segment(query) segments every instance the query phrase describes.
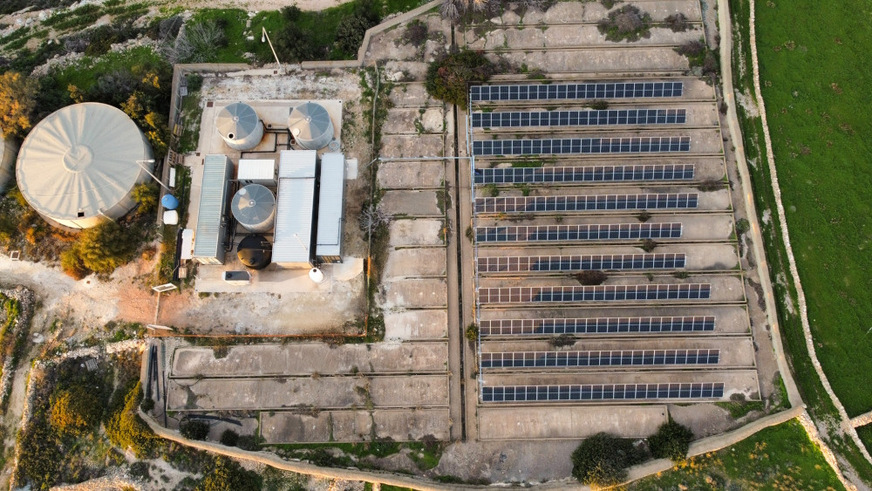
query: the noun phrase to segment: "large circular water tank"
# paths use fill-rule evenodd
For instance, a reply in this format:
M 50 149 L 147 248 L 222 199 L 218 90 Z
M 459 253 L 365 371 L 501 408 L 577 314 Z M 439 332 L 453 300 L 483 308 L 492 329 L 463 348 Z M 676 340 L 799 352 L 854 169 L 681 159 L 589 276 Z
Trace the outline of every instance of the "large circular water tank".
M 82 229 L 95 226 L 105 219 L 117 219 L 129 212 L 136 204 L 131 195 L 136 185 L 150 179 L 148 172 L 153 169 L 152 151 L 148 142 L 135 123 L 121 110 L 102 103 L 83 103 L 65 107 L 49 115 L 34 127 L 23 143 L 18 155 L 16 174 L 19 189 L 29 204 L 50 222 L 72 228 Z
M 262 233 L 272 229 L 276 208 L 276 200 L 274 194 L 265 186 L 258 184 L 251 184 L 239 189 L 231 201 L 231 210 L 238 223 L 251 232 Z
M 14 164 L 18 148 L 16 144 L 10 139 L 5 138 L 2 132 L 0 132 L 0 193 L 2 193 L 6 190 L 7 186 L 13 175 L 14 171 Z
M 245 103 L 233 103 L 223 108 L 217 116 L 216 129 L 229 147 L 240 151 L 249 150 L 257 146 L 263 138 L 264 126 L 254 109 Z
M 272 244 L 262 235 L 249 235 L 244 237 L 237 247 L 237 256 L 241 263 L 245 266 L 252 269 L 262 269 L 268 266 L 271 261 Z
M 289 117 L 289 130 L 298 144 L 305 149 L 318 150 L 328 145 L 334 139 L 334 126 L 326 109 L 317 103 L 307 102 L 294 108 Z

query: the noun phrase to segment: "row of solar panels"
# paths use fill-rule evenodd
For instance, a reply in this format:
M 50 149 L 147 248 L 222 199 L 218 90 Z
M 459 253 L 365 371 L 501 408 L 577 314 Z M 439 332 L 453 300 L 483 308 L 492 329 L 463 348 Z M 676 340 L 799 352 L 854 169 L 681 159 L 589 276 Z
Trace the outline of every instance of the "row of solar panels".
M 520 402 L 543 401 L 586 401 L 631 400 L 682 399 L 717 399 L 724 396 L 724 383 L 643 383 L 641 384 L 603 384 L 581 385 L 533 385 L 511 386 L 482 386 L 482 402 Z
M 700 300 L 709 299 L 711 294 L 711 284 L 694 284 L 659 284 L 588 286 L 499 287 L 483 288 L 478 289 L 479 298 L 481 304 L 496 303 L 567 302 L 608 301 L 690 300 Z
M 540 139 L 514 139 L 473 141 L 473 156 L 528 155 L 551 154 L 601 154 L 624 153 L 657 153 L 690 152 L 690 136 L 672 136 L 670 137 L 640 137 L 584 138 Z
M 592 351 L 506 352 L 481 354 L 481 368 L 506 368 L 581 367 L 604 366 L 658 366 L 681 365 L 710 365 L 719 363 L 719 349 L 674 349 L 670 350 L 614 350 Z
M 681 97 L 683 93 L 683 82 L 617 82 L 595 83 L 547 84 L 491 85 L 479 85 L 470 87 L 469 97 L 471 102 L 500 101 L 599 99 Z
M 564 167 L 523 167 L 475 169 L 474 178 L 476 184 L 550 183 L 571 182 L 597 182 L 642 181 L 689 180 L 694 178 L 695 168 L 694 164 L 655 164 L 651 165 L 586 166 Z
M 702 332 L 715 330 L 715 316 L 660 316 L 658 317 L 619 317 L 597 318 L 554 318 L 532 319 L 501 319 L 480 321 L 480 335 L 485 336 L 506 335 L 579 334 L 656 333 Z
M 676 238 L 682 237 L 682 223 L 632 223 L 610 224 L 566 225 L 541 225 L 519 226 L 477 227 L 475 236 L 477 242 L 523 242 L 621 240 L 634 240 Z
M 522 256 L 478 257 L 477 262 L 477 271 L 484 273 L 552 271 L 616 270 L 651 269 L 673 269 L 684 268 L 686 264 L 686 255 L 682 253 L 658 253 L 654 254 L 585 255 Z
M 698 193 L 647 193 L 643 194 L 561 196 L 536 196 L 480 197 L 475 199 L 475 213 L 501 213 L 567 211 L 619 210 L 678 209 L 695 209 L 698 205 Z
M 657 125 L 680 124 L 686 123 L 687 115 L 686 109 L 622 109 L 618 110 L 568 110 L 556 111 L 471 113 L 472 128 L 531 127 L 586 126 L 641 125 Z

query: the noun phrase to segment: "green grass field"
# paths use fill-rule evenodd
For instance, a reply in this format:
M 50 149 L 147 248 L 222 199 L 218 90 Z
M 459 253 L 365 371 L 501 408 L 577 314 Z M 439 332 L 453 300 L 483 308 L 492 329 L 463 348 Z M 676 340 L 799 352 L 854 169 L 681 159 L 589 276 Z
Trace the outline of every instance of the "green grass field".
M 872 50 L 872 23 L 865 11 L 869 3 L 862 0 L 820 3 L 809 0 L 798 0 L 788 3 L 761 2 L 757 4 L 757 38 L 763 92 L 790 235 L 808 305 L 808 315 L 816 342 L 817 351 L 832 386 L 851 417 L 872 409 L 872 393 L 866 379 L 872 368 L 872 295 L 872 278 L 867 271 L 872 270 L 872 203 L 867 196 L 872 180 L 868 159 L 872 148 L 868 139 L 872 126 L 868 110 L 872 75 L 863 61 L 863 53 Z
M 801 425 L 794 419 L 783 424 L 765 429 L 751 437 L 723 450 L 690 459 L 669 471 L 632 483 L 628 488 L 632 490 L 724 489 L 773 489 L 787 490 L 806 489 L 817 490 L 844 489 L 833 471 L 826 462 L 820 451 L 810 440 Z

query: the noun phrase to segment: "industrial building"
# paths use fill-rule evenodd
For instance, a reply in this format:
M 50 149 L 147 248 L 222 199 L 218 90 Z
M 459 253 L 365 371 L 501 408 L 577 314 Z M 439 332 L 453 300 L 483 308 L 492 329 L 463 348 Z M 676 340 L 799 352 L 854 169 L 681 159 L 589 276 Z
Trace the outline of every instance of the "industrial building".
M 150 145 L 136 124 L 121 110 L 102 103 L 82 103 L 63 108 L 49 115 L 33 128 L 19 150 L 16 174 L 19 188 L 27 202 L 50 223 L 75 229 L 93 228 L 105 219 L 117 219 L 129 212 L 136 204 L 132 197 L 132 190 L 139 184 L 147 181 L 154 163 Z
M 310 268 L 313 258 L 312 250 L 314 201 L 316 169 L 316 153 L 313 149 L 299 151 L 282 151 L 280 155 L 279 168 L 278 203 L 272 260 L 274 264 L 284 268 Z
M 206 155 L 204 163 L 204 170 L 199 203 L 199 212 L 194 236 L 193 259 L 203 264 L 223 264 L 225 253 L 224 245 L 226 234 L 226 209 L 229 181 L 233 174 L 233 164 L 226 155 Z

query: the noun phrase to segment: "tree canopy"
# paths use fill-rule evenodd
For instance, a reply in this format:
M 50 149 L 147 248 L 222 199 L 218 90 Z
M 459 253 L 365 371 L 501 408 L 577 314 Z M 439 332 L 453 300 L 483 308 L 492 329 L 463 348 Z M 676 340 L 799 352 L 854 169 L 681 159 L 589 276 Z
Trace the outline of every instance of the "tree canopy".
M 6 135 L 23 136 L 31 128 L 33 115 L 36 105 L 36 97 L 38 89 L 38 82 L 19 73 L 10 71 L 0 75 L 0 132 Z

